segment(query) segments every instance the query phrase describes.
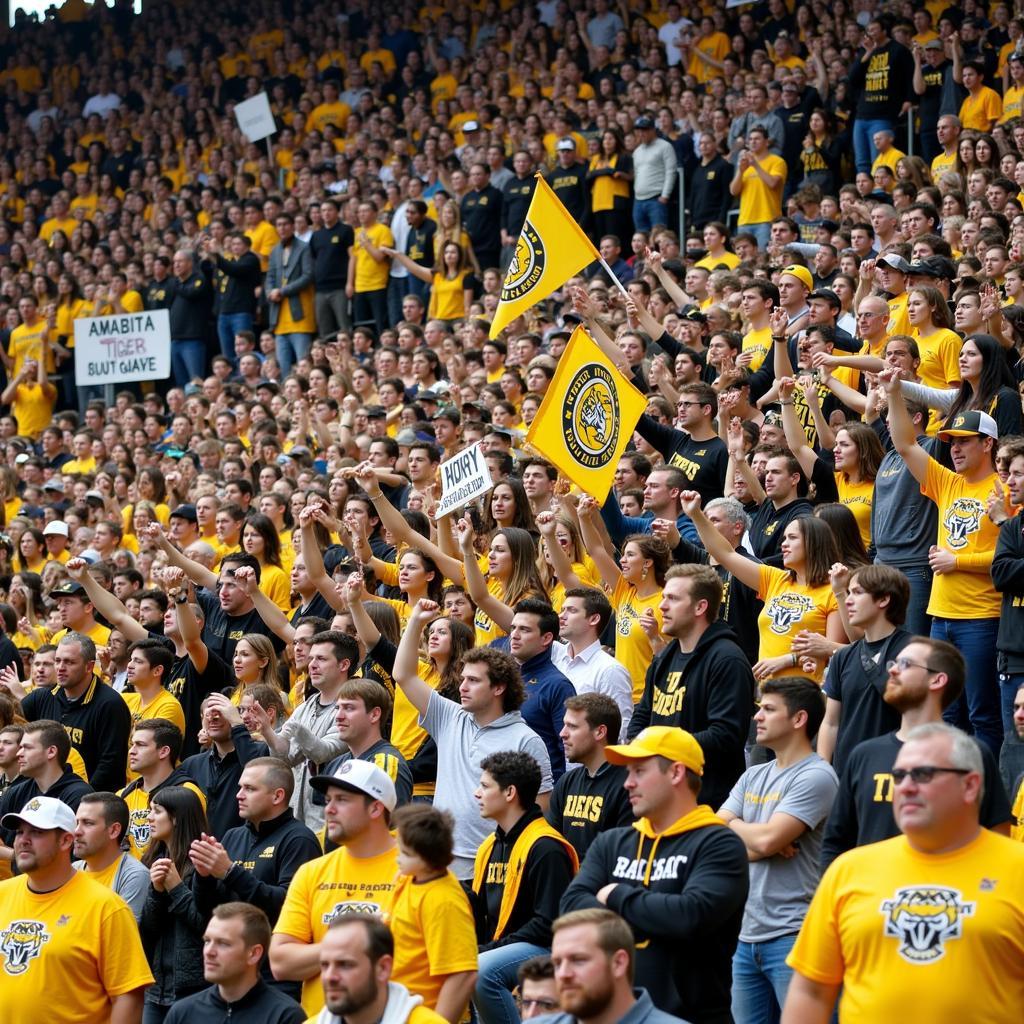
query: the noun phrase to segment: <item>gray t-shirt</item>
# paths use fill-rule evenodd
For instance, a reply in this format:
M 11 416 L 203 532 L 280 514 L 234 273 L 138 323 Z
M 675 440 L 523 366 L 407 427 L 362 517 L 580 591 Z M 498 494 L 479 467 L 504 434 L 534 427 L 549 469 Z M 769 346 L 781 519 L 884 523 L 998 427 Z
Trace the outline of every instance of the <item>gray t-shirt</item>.
M 748 823 L 764 824 L 776 813 L 784 813 L 801 821 L 808 828 L 796 842 L 796 855 L 789 858 L 778 855 L 749 863 L 750 888 L 739 937 L 740 941 L 752 943 L 766 941 L 799 931 L 820 877 L 820 856 L 824 826 L 838 790 L 838 778 L 832 767 L 813 752 L 801 761 L 783 770 L 774 762 L 751 767 L 740 777 L 722 808 Z
M 129 906 L 138 923 L 149 890 L 150 876 L 149 869 L 128 852 L 122 854 L 111 884 L 112 890 L 122 897 Z M 86 871 L 85 861 L 75 861 L 72 866 L 79 871 Z
M 549 792 L 553 786 L 549 756 L 543 741 L 524 721 L 518 711 L 510 712 L 481 728 L 471 714 L 455 703 L 431 692 L 426 712 L 419 722 L 435 741 L 438 750 L 437 777 L 434 806 L 451 813 L 455 819 L 454 852 L 457 857 L 472 859 L 483 840 L 494 830 L 493 823 L 481 817 L 474 794 L 479 784 L 482 760 L 494 752 L 522 751 L 531 755 L 540 764 L 542 775 L 540 793 Z

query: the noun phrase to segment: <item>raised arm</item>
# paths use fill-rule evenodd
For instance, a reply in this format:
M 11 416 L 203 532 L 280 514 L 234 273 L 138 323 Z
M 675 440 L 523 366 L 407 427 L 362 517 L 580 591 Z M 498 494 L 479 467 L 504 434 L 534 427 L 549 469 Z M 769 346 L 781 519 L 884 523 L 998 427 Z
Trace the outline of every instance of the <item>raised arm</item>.
M 121 632 L 129 643 L 147 638 L 149 634 L 145 627 L 132 618 L 126 607 L 113 593 L 108 591 L 87 572 L 88 564 L 83 558 L 73 558 L 65 566 L 69 576 L 84 587 L 95 610 L 100 616 Z
M 794 399 L 795 383 L 793 379 L 787 376 L 780 379 L 778 383 L 783 424 L 787 444 L 799 463 L 805 475 L 810 478 L 818 457 L 808 444 L 806 433 L 795 412 Z
M 475 536 L 472 524 L 468 518 L 461 518 L 457 524 L 459 543 L 463 556 L 463 562 L 466 586 L 474 603 L 481 609 L 504 631 L 510 630 L 514 613 L 513 609 L 490 592 L 479 567 L 473 543 Z
M 381 251 L 386 255 L 397 260 L 412 274 L 419 279 L 427 283 L 431 283 L 433 278 L 433 274 L 431 270 L 417 263 L 406 254 L 392 247 L 382 246 Z
M 605 545 L 600 526 L 601 522 L 600 511 L 596 501 L 592 496 L 586 495 L 581 498 L 577 508 L 584 546 L 594 561 L 602 580 L 610 589 L 614 590 L 622 576 L 618 563 Z
M 240 566 L 235 571 L 235 578 L 250 597 L 259 616 L 272 631 L 287 644 L 294 641 L 295 630 L 288 618 L 273 601 L 268 598 L 260 589 L 253 568 L 246 566 Z
M 902 392 L 900 377 L 895 369 L 889 369 L 880 374 L 880 379 L 889 397 L 889 419 L 890 435 L 894 446 L 903 459 L 911 473 L 919 483 L 925 483 L 931 458 L 917 442 L 917 433 L 909 414 Z
M 190 559 L 173 546 L 165 534 L 162 526 L 158 523 L 150 523 L 144 529 L 146 537 L 156 543 L 165 553 L 170 564 L 183 570 L 196 586 L 203 587 L 209 590 L 215 590 L 218 582 L 218 576 L 202 565 Z
M 200 624 L 191 602 L 192 595 L 188 592 L 191 585 L 181 568 L 171 566 L 164 569 L 163 578 L 168 595 L 174 603 L 178 627 L 184 647 L 189 658 L 198 672 L 203 673 L 209 663 L 209 650 L 202 638 Z M 189 599 L 180 603 L 175 600 L 183 591 Z
M 394 679 L 410 702 L 417 710 L 421 717 L 425 716 L 432 689 L 418 674 L 420 640 L 424 627 L 440 612 L 437 603 L 421 598 L 413 607 L 397 650 L 393 671 Z
M 356 629 L 358 637 L 367 652 L 373 649 L 380 640 L 381 634 L 366 609 L 364 604 L 368 596 L 366 591 L 364 578 L 362 573 L 356 572 L 349 575 L 346 585 L 349 611 Z
M 728 424 L 726 441 L 729 452 L 730 462 L 730 468 L 740 473 L 746 484 L 754 501 L 760 504 L 765 500 L 766 494 L 752 467 L 747 460 L 743 451 L 743 445 L 744 441 L 741 420 L 737 417 L 733 417 Z M 727 491 L 731 484 L 731 479 L 727 484 Z
M 573 568 L 572 564 L 557 540 L 556 533 L 556 521 L 555 514 L 549 510 L 537 514 L 536 521 L 537 525 L 545 542 L 545 548 L 548 553 L 554 574 L 567 590 L 578 587 L 582 584 Z
M 684 491 L 680 496 L 683 511 L 691 518 L 699 534 L 701 541 L 711 557 L 730 572 L 734 577 L 755 591 L 759 590 L 760 580 L 760 564 L 738 554 L 718 531 L 703 512 L 699 493 L 694 491 Z

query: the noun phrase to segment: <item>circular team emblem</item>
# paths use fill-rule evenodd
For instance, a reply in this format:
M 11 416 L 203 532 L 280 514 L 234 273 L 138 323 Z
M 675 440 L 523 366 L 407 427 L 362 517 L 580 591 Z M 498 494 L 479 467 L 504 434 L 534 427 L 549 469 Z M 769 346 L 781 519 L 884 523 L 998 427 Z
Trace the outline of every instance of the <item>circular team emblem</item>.
M 614 381 L 608 369 L 600 364 L 592 363 L 581 367 L 570 380 L 563 402 L 562 420 L 563 438 L 569 452 L 576 461 L 588 468 L 600 468 L 606 465 L 614 455 L 619 435 L 619 403 Z
M 505 302 L 517 299 L 535 287 L 544 271 L 545 265 L 545 252 L 543 243 L 538 233 L 527 220 L 519 238 L 503 284 L 501 301 Z

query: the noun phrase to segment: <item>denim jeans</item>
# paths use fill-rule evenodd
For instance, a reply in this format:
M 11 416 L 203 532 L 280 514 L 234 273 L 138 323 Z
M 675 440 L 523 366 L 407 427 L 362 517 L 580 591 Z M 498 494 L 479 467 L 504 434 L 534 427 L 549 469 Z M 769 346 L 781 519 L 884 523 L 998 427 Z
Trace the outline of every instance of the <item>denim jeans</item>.
M 277 361 L 281 370 L 282 378 L 288 374 L 295 362 L 306 357 L 309 353 L 313 338 L 312 334 L 304 333 L 275 334 L 275 348 Z
M 733 959 L 732 1014 L 736 1024 L 778 1024 L 792 972 L 785 961 L 797 938 L 797 934 L 793 933 L 758 943 L 739 942 Z
M 766 249 L 769 243 L 771 234 L 771 222 L 760 222 L 758 223 L 750 223 L 737 226 L 736 233 L 747 233 L 753 235 L 757 242 L 758 248 L 762 251 Z
M 944 712 L 944 720 L 972 734 L 978 741 L 986 743 L 997 761 L 1003 738 L 1001 718 L 996 642 L 999 622 L 998 618 L 965 620 L 953 620 L 935 617 L 932 622 L 931 636 L 954 644 L 963 656 L 966 663 L 966 682 L 964 694 Z
M 1014 674 L 1000 673 L 999 678 L 1001 713 L 1001 718 L 1004 736 L 1013 732 L 1014 728 L 1013 721 L 1013 710 L 1014 702 L 1017 692 L 1024 684 L 1024 674 Z
M 172 367 L 172 376 L 175 384 L 182 387 L 197 378 L 201 380 L 205 376 L 206 360 L 206 343 L 201 339 L 173 339 L 171 345 Z
M 239 331 L 254 331 L 254 319 L 252 314 L 244 313 L 220 314 L 217 319 L 217 330 L 221 354 L 230 360 L 237 369 L 237 357 L 234 338 Z
M 856 169 L 858 173 L 862 171 L 870 173 L 871 167 L 878 154 L 873 141 L 874 134 L 881 130 L 895 130 L 892 121 L 885 119 L 862 119 L 858 117 L 854 122 L 854 148 Z
M 656 224 L 667 225 L 669 217 L 669 204 L 660 202 L 657 197 L 648 199 L 634 199 L 633 206 L 634 231 L 649 232 Z M 625 246 L 626 240 L 621 240 Z
M 478 959 L 478 977 L 473 1001 L 481 1024 L 519 1024 L 519 1014 L 512 992 L 517 983 L 517 970 L 522 963 L 535 956 L 548 954 L 551 950 L 524 942 L 517 942 L 480 953 Z
M 928 565 L 903 568 L 902 571 L 910 583 L 910 596 L 906 613 L 905 628 L 915 635 L 928 636 L 931 630 L 931 618 L 927 613 L 931 590 L 933 573 Z

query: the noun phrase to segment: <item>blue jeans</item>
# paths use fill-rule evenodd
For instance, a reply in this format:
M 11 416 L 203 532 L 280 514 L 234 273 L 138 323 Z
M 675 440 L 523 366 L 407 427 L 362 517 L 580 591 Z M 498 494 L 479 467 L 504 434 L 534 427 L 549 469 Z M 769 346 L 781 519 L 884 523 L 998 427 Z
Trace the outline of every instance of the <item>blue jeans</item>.
M 895 130 L 892 121 L 885 119 L 862 119 L 858 117 L 854 122 L 854 148 L 856 169 L 858 173 L 862 171 L 870 173 L 871 167 L 878 154 L 873 142 L 873 135 L 880 130 Z
M 282 378 L 288 374 L 295 362 L 308 356 L 313 338 L 312 334 L 304 333 L 275 334 L 275 345 L 276 357 L 281 370 Z
M 669 204 L 660 202 L 657 197 L 648 199 L 635 199 L 633 203 L 633 215 L 634 227 L 636 231 L 648 232 L 657 224 L 666 225 L 668 220 Z M 626 246 L 627 240 L 622 239 L 623 246 Z
M 793 933 L 758 943 L 739 942 L 733 959 L 732 972 L 732 1015 L 737 1024 L 778 1024 L 793 970 L 784 963 L 798 936 Z
M 217 319 L 217 331 L 221 354 L 230 360 L 237 369 L 237 358 L 234 339 L 236 334 L 241 331 L 253 331 L 254 321 L 252 314 L 246 313 L 236 313 L 232 314 L 220 314 Z
M 517 983 L 517 970 L 522 963 L 536 956 L 549 954 L 551 950 L 524 942 L 517 942 L 480 953 L 478 960 L 478 976 L 473 1002 L 482 1024 L 519 1024 L 519 1014 L 512 992 Z
M 997 761 L 1003 737 L 997 665 L 996 641 L 999 619 L 953 620 L 935 617 L 932 622 L 931 636 L 954 644 L 963 656 L 966 663 L 966 682 L 964 694 L 945 711 L 943 716 L 946 721 L 974 735 L 976 740 L 986 743 Z
M 173 339 L 171 345 L 172 367 L 172 374 L 175 384 L 182 386 L 197 378 L 201 380 L 205 376 L 206 360 L 206 345 L 202 339 Z
M 414 275 L 408 274 L 404 277 L 389 276 L 387 292 L 387 315 L 389 324 L 394 325 L 403 320 L 402 305 L 402 300 L 410 291 L 409 285 Z
M 913 567 L 908 567 L 901 570 L 908 579 L 910 586 L 910 596 L 906 613 L 905 628 L 915 635 L 928 636 L 931 630 L 931 618 L 927 613 L 931 590 L 933 573 L 928 565 Z
M 1001 712 L 1001 718 L 1004 736 L 1012 732 L 1014 728 L 1013 721 L 1013 710 L 1014 702 L 1017 692 L 1024 684 L 1024 674 L 1012 674 L 1000 673 L 999 677 Z
M 765 250 L 769 244 L 771 233 L 771 222 L 761 222 L 737 225 L 736 233 L 746 233 L 755 236 L 759 250 Z

